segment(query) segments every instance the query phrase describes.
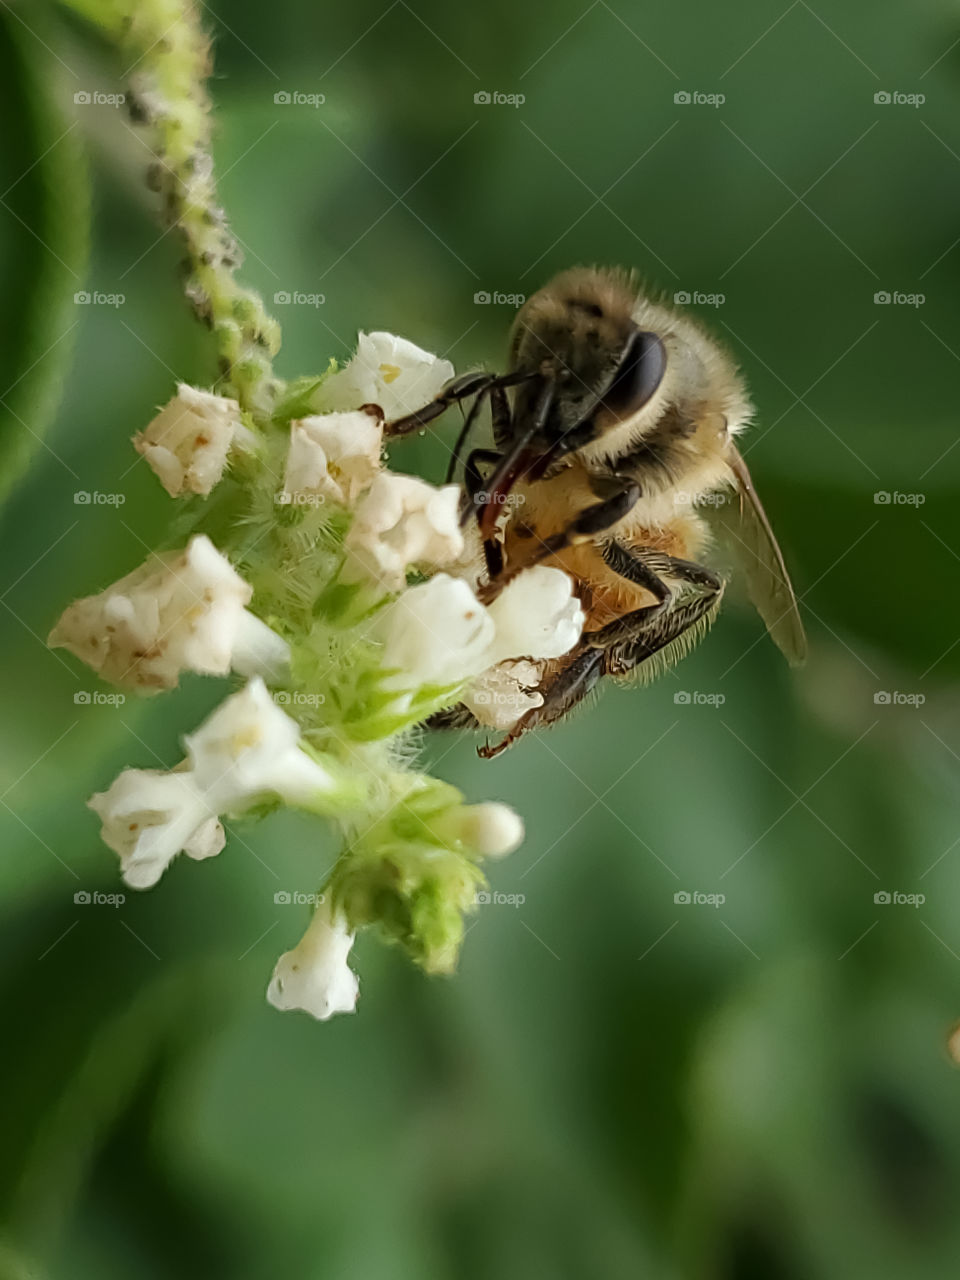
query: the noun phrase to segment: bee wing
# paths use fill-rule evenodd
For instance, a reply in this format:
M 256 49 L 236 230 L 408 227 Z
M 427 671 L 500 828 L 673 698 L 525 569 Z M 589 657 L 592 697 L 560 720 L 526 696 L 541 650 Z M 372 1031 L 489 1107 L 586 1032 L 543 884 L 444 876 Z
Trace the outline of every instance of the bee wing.
M 773 639 L 792 666 L 800 666 L 807 655 L 807 641 L 796 598 L 784 559 L 743 457 L 732 443 L 728 447 L 728 460 L 734 475 L 740 503 L 725 503 L 716 508 L 716 522 L 744 574 L 749 596 Z

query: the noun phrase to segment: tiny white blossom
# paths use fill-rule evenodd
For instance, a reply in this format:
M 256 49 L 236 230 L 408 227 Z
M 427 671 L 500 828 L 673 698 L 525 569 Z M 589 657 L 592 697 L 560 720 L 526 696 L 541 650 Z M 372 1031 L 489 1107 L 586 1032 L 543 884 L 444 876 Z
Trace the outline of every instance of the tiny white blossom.
M 279 1010 L 301 1009 L 319 1020 L 326 1020 L 335 1014 L 354 1011 L 359 992 L 358 978 L 346 962 L 355 937 L 342 916 L 334 913 L 325 901 L 315 911 L 305 935 L 295 949 L 282 955 L 276 965 L 267 993 L 269 1003 Z
M 276 794 L 288 803 L 309 805 L 318 795 L 331 791 L 335 785 L 329 773 L 299 747 L 300 726 L 277 705 L 261 679 L 254 678 L 239 692 L 226 699 L 195 733 L 185 738 L 189 762 L 199 786 L 206 792 L 216 813 L 227 813 L 247 807 L 261 795 Z
M 426 582 L 407 589 L 386 609 L 377 622 L 376 633 L 384 642 L 381 667 L 396 671 L 384 681 L 388 688 L 407 690 L 428 684 L 443 687 L 455 685 L 485 669 L 495 634 L 495 623 L 466 582 L 439 572 Z
M 357 504 L 354 519 L 344 541 L 347 551 L 346 580 L 371 578 L 389 591 L 399 591 L 405 585 L 407 567 L 412 566 L 431 570 L 454 563 L 464 551 L 464 541 L 459 525 L 460 489 L 455 485 L 436 487 L 414 477 L 382 471 Z
M 284 492 L 291 497 L 302 494 L 316 495 L 345 506 L 352 506 L 359 494 L 373 482 L 379 471 L 382 446 L 382 424 L 368 413 L 356 411 L 311 416 L 291 422 L 291 437 L 284 478 Z
M 278 796 L 289 803 L 307 805 L 334 789 L 331 774 L 299 748 L 299 726 L 275 704 L 262 681 L 255 678 L 242 690 L 225 700 L 195 733 L 186 738 L 187 758 L 172 771 L 130 769 L 122 772 L 107 791 L 93 796 L 88 805 L 102 818 L 102 840 L 120 856 L 123 878 L 133 888 L 147 888 L 156 883 L 174 857 L 182 850 L 197 860 L 215 855 L 223 848 L 224 836 L 218 815 L 240 812 L 267 797 Z
M 107 791 L 93 796 L 87 804 L 102 818 L 101 837 L 119 856 L 124 881 L 133 888 L 148 888 L 157 883 L 169 863 L 181 850 L 198 859 L 218 854 L 224 845 L 224 832 L 216 815 L 211 813 L 189 769 L 170 771 L 129 769 L 122 772 Z
M 508 806 L 497 801 L 464 806 L 460 811 L 459 824 L 459 837 L 473 850 L 482 857 L 499 858 L 511 853 L 523 842 L 524 828 L 521 818 Z
M 237 401 L 202 391 L 181 382 L 176 394 L 143 431 L 134 438 L 134 446 L 156 473 L 167 492 L 174 498 L 185 492 L 207 496 L 222 476 L 230 447 L 238 430 L 244 434 Z
M 356 353 L 343 369 L 323 381 L 320 394 L 324 408 L 332 410 L 358 409 L 362 404 L 379 404 L 387 421 L 412 413 L 431 401 L 454 375 L 454 367 L 449 361 L 430 354 L 407 340 L 385 332 L 359 333 Z
M 287 644 L 245 608 L 253 591 L 205 535 L 195 536 L 184 550 L 154 555 L 144 565 L 96 595 L 79 600 L 66 609 L 47 640 L 52 647 L 66 647 L 107 680 L 148 693 L 176 687 L 181 671 L 223 675 L 233 667 L 241 673 L 274 675 L 288 660 Z
M 583 608 L 573 593 L 573 581 L 564 571 L 549 566 L 537 565 L 525 570 L 509 583 L 488 608 L 496 624 L 495 661 L 511 658 L 553 659 L 569 652 L 579 640 L 585 620 Z
M 527 711 L 543 705 L 543 697 L 537 690 L 541 676 L 540 665 L 521 659 L 498 663 L 480 674 L 462 696 L 462 700 L 481 725 L 504 732 L 510 730 Z

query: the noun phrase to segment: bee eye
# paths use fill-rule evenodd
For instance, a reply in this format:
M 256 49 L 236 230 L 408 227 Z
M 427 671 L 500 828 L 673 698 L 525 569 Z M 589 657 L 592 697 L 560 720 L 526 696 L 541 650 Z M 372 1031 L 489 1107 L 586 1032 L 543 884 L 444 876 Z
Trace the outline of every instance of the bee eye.
M 630 340 L 612 381 L 603 397 L 602 404 L 605 409 L 620 415 L 632 414 L 644 406 L 656 392 L 662 381 L 667 366 L 667 354 L 661 339 L 653 332 L 637 331 Z

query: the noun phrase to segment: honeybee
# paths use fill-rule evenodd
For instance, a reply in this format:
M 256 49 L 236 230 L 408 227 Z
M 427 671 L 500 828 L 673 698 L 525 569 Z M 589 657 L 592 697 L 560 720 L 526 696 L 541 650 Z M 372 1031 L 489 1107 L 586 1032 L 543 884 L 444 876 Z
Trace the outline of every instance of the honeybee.
M 454 380 L 423 410 L 387 425 L 387 434 L 404 434 L 435 419 L 454 403 L 473 400 L 453 453 L 448 479 L 463 465 L 466 522 L 477 521 L 487 567 L 481 598 L 492 598 L 514 575 L 533 564 L 552 564 L 571 574 L 587 620 L 575 650 L 541 667 L 536 689 L 541 701 L 520 717 L 498 744 L 478 749 L 489 759 L 530 730 L 561 720 L 604 676 L 652 678 L 694 646 L 717 615 L 726 582 L 703 561 L 718 527 L 745 577 L 749 595 L 773 638 L 792 665 L 804 661 L 806 641 L 789 573 L 736 441 L 753 414 L 744 384 L 729 356 L 693 318 L 645 295 L 633 274 L 617 269 L 576 267 L 557 276 L 524 303 L 511 330 L 507 374 L 469 373 Z M 465 449 L 489 402 L 495 447 Z M 465 707 L 441 716 L 444 724 L 478 724 Z

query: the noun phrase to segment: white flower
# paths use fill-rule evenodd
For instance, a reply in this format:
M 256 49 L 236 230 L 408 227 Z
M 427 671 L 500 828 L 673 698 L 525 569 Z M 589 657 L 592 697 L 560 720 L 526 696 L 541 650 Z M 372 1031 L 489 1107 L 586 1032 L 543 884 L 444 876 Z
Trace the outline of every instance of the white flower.
M 362 491 L 372 483 L 379 471 L 382 446 L 382 425 L 368 413 L 356 411 L 311 416 L 291 422 L 291 438 L 284 479 L 284 490 L 287 495 L 315 494 L 345 506 L 351 506 Z
M 319 1020 L 326 1020 L 335 1014 L 354 1011 L 359 992 L 358 979 L 346 962 L 355 937 L 349 930 L 344 917 L 334 913 L 325 901 L 316 910 L 305 934 L 295 949 L 282 955 L 276 965 L 267 993 L 268 1002 L 279 1010 L 303 1009 Z
M 415 566 L 430 570 L 455 562 L 463 552 L 464 542 L 459 525 L 460 488 L 454 484 L 437 488 L 417 478 L 381 471 L 357 505 L 353 521 L 344 541 L 347 551 L 346 580 L 372 578 L 389 591 L 399 591 L 405 584 L 407 567 Z
M 541 677 L 541 666 L 524 659 L 499 663 L 480 674 L 462 696 L 462 701 L 481 725 L 501 731 L 510 730 L 526 712 L 543 705 L 543 697 L 537 690 Z
M 135 447 L 156 473 L 167 492 L 174 497 L 185 492 L 207 496 L 222 476 L 230 447 L 238 430 L 245 433 L 241 423 L 239 405 L 235 400 L 205 392 L 180 383 L 175 396 L 134 440 Z
M 266 797 L 278 796 L 289 803 L 307 805 L 334 790 L 334 781 L 328 772 L 299 748 L 299 727 L 273 701 L 261 680 L 252 679 L 243 690 L 227 699 L 194 734 L 186 738 L 187 758 L 173 771 L 125 769 L 106 792 L 95 794 L 87 804 L 101 817 L 103 841 L 119 855 L 124 879 L 133 888 L 146 888 L 155 884 L 180 850 L 197 860 L 215 855 L 223 848 L 224 834 L 218 815 L 240 812 Z
M 439 573 L 425 583 L 406 589 L 377 619 L 374 634 L 385 643 L 380 666 L 394 672 L 385 679 L 385 687 L 410 691 L 422 685 L 452 686 L 477 676 L 507 659 L 525 658 L 542 659 L 558 657 L 572 649 L 579 639 L 584 621 L 583 609 L 572 593 L 572 580 L 562 570 L 537 565 L 521 572 L 488 608 L 481 604 L 467 582 Z
M 361 405 L 371 403 L 379 405 L 387 421 L 412 413 L 430 402 L 455 375 L 451 362 L 426 352 L 407 340 L 384 332 L 359 333 L 356 353 L 343 369 L 327 378 L 321 386 L 320 395 L 324 408 L 331 410 L 358 409 Z
M 553 659 L 570 651 L 579 640 L 585 619 L 581 604 L 573 594 L 573 581 L 564 571 L 539 564 L 525 570 L 509 583 L 488 608 L 496 624 L 495 662 L 510 658 Z
M 261 679 L 255 677 L 238 693 L 225 700 L 195 733 L 185 738 L 189 762 L 197 782 L 209 798 L 217 814 L 243 809 L 264 794 L 276 794 L 288 803 L 308 805 L 319 795 L 331 791 L 335 785 L 329 773 L 299 747 L 300 727 L 274 701 Z
M 488 802 L 461 807 L 459 814 L 459 836 L 478 856 L 496 858 L 503 857 L 513 852 L 523 840 L 524 828 L 522 820 L 509 806 L 496 802 Z
M 253 590 L 204 535 L 194 537 L 185 550 L 159 554 L 99 594 L 76 601 L 64 613 L 47 639 L 52 647 L 66 647 L 106 679 L 147 693 L 176 687 L 182 670 L 221 675 L 233 668 L 244 674 L 274 675 L 284 667 L 289 656 L 285 642 L 245 608 Z
M 488 657 L 495 635 L 495 624 L 467 583 L 439 572 L 426 582 L 404 591 L 378 619 L 376 633 L 385 641 L 380 665 L 387 670 L 397 670 L 383 682 L 389 689 L 408 690 L 426 684 L 444 687 L 453 686 L 478 673 L 490 663 Z
M 124 881 L 133 888 L 148 888 L 156 883 L 171 860 L 181 850 L 198 859 L 216 855 L 224 846 L 224 831 L 215 814 L 210 812 L 189 771 L 182 768 L 175 771 L 129 769 L 120 774 L 108 791 L 94 795 L 87 804 L 102 818 L 101 835 L 105 843 L 119 854 Z

